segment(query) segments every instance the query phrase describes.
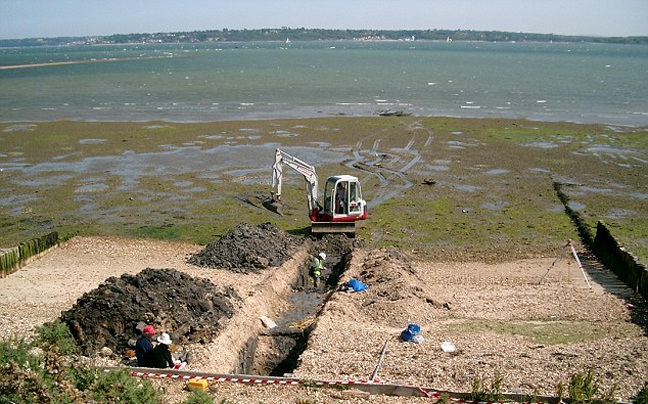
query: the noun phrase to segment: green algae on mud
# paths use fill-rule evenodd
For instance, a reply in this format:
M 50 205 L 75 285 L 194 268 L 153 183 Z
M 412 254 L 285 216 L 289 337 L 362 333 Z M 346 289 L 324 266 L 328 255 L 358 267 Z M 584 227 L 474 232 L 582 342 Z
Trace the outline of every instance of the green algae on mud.
M 446 321 L 440 325 L 444 334 L 463 335 L 493 333 L 503 335 L 519 336 L 532 343 L 544 345 L 575 344 L 599 340 L 605 338 L 627 338 L 632 335 L 641 336 L 641 330 L 629 323 L 623 324 L 616 322 L 602 323 L 598 322 L 554 319 L 541 321 L 525 320 L 507 321 L 475 319 L 463 319 L 459 320 Z
M 369 220 L 359 225 L 358 236 L 373 245 L 394 245 L 434 259 L 503 260 L 555 254 L 567 239 L 577 239 L 577 233 L 553 189 L 554 182 L 562 183 L 573 207 L 593 230 L 600 219 L 608 223 L 620 241 L 645 262 L 648 257 L 648 221 L 645 201 L 648 197 L 648 129 L 495 119 L 407 117 L 326 118 L 195 123 L 144 122 L 55 122 L 0 125 L 0 186 L 4 192 L 0 200 L 0 248 L 52 231 L 174 239 L 205 244 L 240 223 L 272 222 L 286 230 L 301 234 L 309 225 L 303 181 L 296 172 L 285 171 L 284 202 L 289 208 L 283 217 L 262 209 L 255 201 L 269 195 L 272 163 L 275 147 L 282 147 L 316 167 L 320 178 L 343 172 L 359 176 L 370 210 Z

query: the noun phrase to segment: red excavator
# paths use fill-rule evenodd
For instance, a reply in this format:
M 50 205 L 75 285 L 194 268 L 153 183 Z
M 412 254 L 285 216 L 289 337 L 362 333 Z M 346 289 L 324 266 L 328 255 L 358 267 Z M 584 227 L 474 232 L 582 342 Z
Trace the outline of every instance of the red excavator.
M 276 149 L 276 155 L 273 167 L 272 190 L 271 197 L 262 203 L 266 208 L 281 215 L 282 211 L 281 197 L 283 173 L 283 166 L 286 165 L 298 172 L 305 178 L 307 186 L 308 213 L 311 220 L 311 233 L 344 233 L 350 236 L 355 236 L 355 221 L 367 219 L 366 201 L 362 197 L 361 187 L 357 177 L 349 175 L 338 175 L 327 178 L 322 199 L 318 198 L 318 178 L 314 167 L 286 153 L 280 149 Z

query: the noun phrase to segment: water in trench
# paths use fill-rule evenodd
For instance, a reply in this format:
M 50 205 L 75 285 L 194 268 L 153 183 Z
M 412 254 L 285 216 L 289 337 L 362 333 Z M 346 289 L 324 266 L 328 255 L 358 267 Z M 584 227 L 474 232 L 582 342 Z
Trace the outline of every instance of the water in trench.
M 318 311 L 324 304 L 329 291 L 336 289 L 338 285 L 338 281 L 345 269 L 351 255 L 350 250 L 337 255 L 330 247 L 326 249 L 327 254 L 326 269 L 322 274 L 323 281 L 318 288 L 314 287 L 313 281 L 308 274 L 311 262 L 309 260 L 301 264 L 299 276 L 288 299 L 291 307 L 280 315 L 277 319 L 273 319 L 278 326 L 266 330 L 248 340 L 245 349 L 240 353 L 238 369 L 234 373 L 259 375 L 282 376 L 291 374 L 299 365 L 299 358 L 307 346 L 310 333 L 314 328 Z

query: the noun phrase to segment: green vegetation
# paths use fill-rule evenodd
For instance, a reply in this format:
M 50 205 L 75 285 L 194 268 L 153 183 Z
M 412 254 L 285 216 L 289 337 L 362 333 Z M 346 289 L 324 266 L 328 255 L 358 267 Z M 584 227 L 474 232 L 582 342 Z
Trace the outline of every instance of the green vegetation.
M 451 404 L 452 402 L 448 393 L 444 392 L 445 393 L 442 393 L 436 403 L 439 404 Z
M 71 355 L 79 353 L 78 347 L 67 325 L 58 319 L 52 322 L 36 328 L 37 336 L 34 341 L 34 344 L 47 351 L 54 351 L 63 355 Z
M 215 403 L 214 398 L 210 393 L 204 391 L 198 390 L 193 389 L 190 394 L 190 395 L 185 402 L 187 404 L 211 404 Z M 221 404 L 225 404 L 226 400 L 224 399 L 219 402 Z
M 579 322 L 574 320 L 564 321 L 557 320 L 533 321 L 516 321 L 474 320 L 467 319 L 445 323 L 444 328 L 447 332 L 455 334 L 470 334 L 493 333 L 505 335 L 521 336 L 530 342 L 543 345 L 573 344 L 599 340 L 605 337 L 627 337 L 636 332 L 635 328 L 630 324 L 626 327 L 621 326 L 617 323 L 606 324 L 602 323 Z
M 469 397 L 471 400 L 479 402 L 502 402 L 504 399 L 502 388 L 503 378 L 497 370 L 489 384 L 489 386 L 485 377 L 479 378 L 475 378 L 473 381 L 473 386 L 472 391 Z
M 648 404 L 648 382 L 645 382 L 643 387 L 639 392 L 633 401 L 633 403 L 638 404 Z
M 107 372 L 79 360 L 79 352 L 74 340 L 65 324 L 58 320 L 37 328 L 37 336 L 32 342 L 27 342 L 23 339 L 12 339 L 0 341 L 0 404 L 10 403 L 19 404 L 37 403 L 50 404 L 121 403 L 138 404 L 161 404 L 166 402 L 164 391 L 153 386 L 150 380 L 132 376 L 127 369 Z M 198 390 L 190 390 L 184 404 L 211 404 L 216 402 L 212 393 Z M 219 403 L 223 404 L 227 401 L 223 399 Z
M 393 30 L 349 29 L 343 30 L 295 28 L 284 27 L 280 28 L 254 29 L 230 29 L 164 33 L 141 33 L 119 34 L 107 36 L 11 39 L 0 40 L 0 47 L 33 46 L 55 46 L 72 44 L 184 43 L 209 42 L 244 42 L 283 41 L 289 38 L 293 41 L 348 40 L 412 40 L 410 39 L 444 41 L 449 37 L 455 41 L 538 42 L 574 42 L 640 44 L 648 43 L 648 37 L 608 37 L 574 36 L 548 34 L 490 31 L 434 29 L 422 30 Z
M 106 403 L 119 402 L 149 404 L 164 403 L 162 393 L 154 388 L 148 380 L 140 380 L 132 377 L 128 371 L 116 371 L 107 373 L 79 362 L 74 354 L 76 351 L 74 341 L 66 325 L 57 321 L 38 328 L 38 337 L 29 344 L 22 339 L 0 341 L 0 402 L 18 404 L 35 402 L 57 404 L 85 403 L 89 402 Z
M 615 384 L 607 391 L 601 391 L 599 380 L 595 376 L 591 368 L 586 375 L 579 373 L 574 374 L 570 379 L 568 390 L 570 401 L 570 403 L 577 404 L 581 404 L 590 403 L 595 400 L 604 403 L 616 403 L 615 393 L 618 386 Z M 564 389 L 561 385 L 558 390 L 563 391 Z
M 25 404 L 35 402 L 51 404 L 112 403 L 118 402 L 138 404 L 160 404 L 166 402 L 163 390 L 155 388 L 149 379 L 145 379 L 133 377 L 128 370 L 105 372 L 79 360 L 73 339 L 67 326 L 58 320 L 37 328 L 37 336 L 33 341 L 27 342 L 23 339 L 0 340 L 0 403 Z M 615 403 L 616 384 L 607 391 L 602 391 L 599 380 L 591 370 L 586 374 L 577 373 L 572 376 L 567 387 L 570 403 L 581 404 L 594 402 Z M 485 376 L 474 380 L 470 400 L 503 402 L 503 388 L 506 380 L 496 371 L 490 380 Z M 191 389 L 183 403 L 188 404 L 211 404 L 216 402 L 226 404 L 226 399 L 218 400 L 213 392 Z M 648 383 L 636 396 L 634 403 L 645 404 L 648 396 Z M 557 387 L 557 396 L 562 399 L 565 394 L 565 387 L 561 382 Z M 439 402 L 446 403 L 450 401 L 448 395 L 442 395 Z M 320 388 L 313 384 L 305 383 L 305 388 Z
M 568 389 L 569 395 L 571 399 L 578 403 L 583 403 L 591 401 L 597 394 L 599 389 L 598 384 L 594 378 L 593 372 L 590 370 L 587 375 L 584 375 L 579 373 L 572 376 Z
M 577 373 L 571 376 L 568 387 L 568 397 L 565 397 L 565 387 L 563 383 L 559 383 L 557 387 L 557 396 L 560 402 L 567 402 L 571 404 L 584 404 L 596 402 L 603 404 L 611 404 L 617 402 L 615 396 L 617 385 L 613 385 L 608 391 L 601 391 L 600 382 L 591 369 L 587 374 Z M 504 396 L 502 388 L 505 381 L 498 371 L 496 370 L 491 380 L 484 376 L 474 379 L 472 391 L 468 397 L 470 400 L 482 402 L 504 402 Z M 640 400 L 645 399 L 646 387 L 643 388 L 634 402 L 638 404 Z M 529 396 L 529 402 L 538 402 L 535 398 Z

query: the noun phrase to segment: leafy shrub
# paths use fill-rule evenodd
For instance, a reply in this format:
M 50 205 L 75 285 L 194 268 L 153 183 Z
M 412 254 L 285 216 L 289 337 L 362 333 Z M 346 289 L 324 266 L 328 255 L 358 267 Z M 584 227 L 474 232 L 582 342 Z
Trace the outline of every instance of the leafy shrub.
M 11 338 L 11 339 L 0 341 L 0 365 L 4 366 L 12 362 L 25 368 L 30 369 L 37 369 L 41 362 L 41 358 L 32 352 L 32 346 L 23 339 L 19 339 Z
M 108 403 L 119 402 L 133 404 L 161 404 L 163 401 L 163 395 L 159 390 L 155 389 L 149 380 L 132 377 L 128 370 L 124 370 L 105 372 L 101 372 L 97 370 L 90 370 L 98 373 L 97 378 L 92 389 L 92 397 L 95 401 Z
M 568 389 L 569 395 L 573 403 L 583 403 L 591 401 L 595 397 L 598 392 L 598 382 L 594 377 L 592 370 L 589 370 L 586 376 L 580 373 L 572 375 Z
M 107 373 L 80 363 L 74 355 L 63 356 L 60 351 L 75 351 L 70 343 L 71 336 L 64 324 L 58 323 L 41 327 L 38 338 L 30 345 L 22 339 L 0 340 L 0 404 L 12 403 L 17 404 L 40 403 L 47 404 L 84 404 L 89 402 L 104 403 L 160 404 L 164 401 L 162 393 L 154 388 L 150 381 L 132 377 L 127 370 L 115 371 Z M 42 351 L 34 347 L 36 343 L 40 344 Z
M 450 404 L 451 402 L 449 394 L 446 392 L 445 392 L 441 394 L 436 404 Z
M 79 352 L 79 349 L 67 325 L 58 319 L 54 321 L 43 325 L 36 328 L 38 336 L 35 340 L 34 343 L 47 351 L 55 350 L 64 355 L 71 355 Z
M 503 398 L 502 388 L 503 378 L 497 370 L 488 388 L 485 378 L 475 378 L 473 381 L 472 391 L 469 396 L 471 400 L 480 401 L 496 401 L 501 402 Z
M 593 371 L 590 369 L 586 375 L 579 373 L 572 375 L 568 388 L 570 402 L 574 404 L 580 404 L 589 403 L 593 401 L 612 404 L 618 401 L 615 397 L 618 389 L 618 384 L 616 383 L 607 390 L 603 390 L 600 385 L 598 378 L 595 378 Z M 561 398 L 564 388 L 560 382 L 559 387 L 559 394 Z
M 634 398 L 633 403 L 636 404 L 648 404 L 648 382 L 645 382 L 643 387 L 638 393 L 636 397 Z
M 185 402 L 185 404 L 215 404 L 214 398 L 210 394 L 206 392 L 201 390 L 197 390 L 193 389 L 191 393 Z M 224 404 L 224 400 L 220 402 Z

